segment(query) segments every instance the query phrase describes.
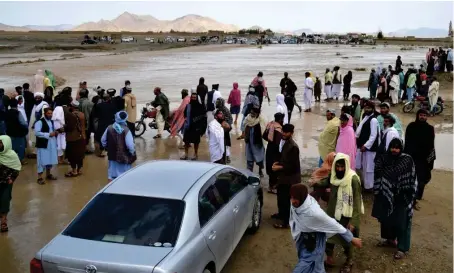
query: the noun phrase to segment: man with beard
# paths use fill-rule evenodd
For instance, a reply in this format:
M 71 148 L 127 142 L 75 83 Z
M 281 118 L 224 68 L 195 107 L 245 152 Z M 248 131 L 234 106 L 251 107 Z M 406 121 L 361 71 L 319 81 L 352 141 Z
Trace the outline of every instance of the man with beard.
M 205 80 L 202 76 L 199 80 L 199 85 L 198 85 L 196 90 L 197 94 L 200 98 L 203 106 L 206 107 L 206 97 L 208 92 L 208 88 L 205 84 Z
M 88 98 L 88 89 L 84 89 L 79 92 L 80 97 L 78 101 L 79 101 L 80 106 L 79 104 L 80 111 L 84 114 L 85 120 L 85 125 L 84 123 L 85 129 L 86 151 L 87 154 L 91 154 L 92 152 L 90 148 L 91 131 L 93 133 L 93 129 L 90 123 L 92 110 L 93 110 L 94 104 Z
M 183 140 L 185 144 L 185 155 L 179 159 L 184 160 L 189 159 L 188 155 L 190 144 L 194 144 L 194 156 L 191 160 L 198 160 L 198 150 L 201 136 L 205 133 L 207 126 L 207 119 L 206 110 L 199 100 L 199 97 L 196 92 L 192 92 L 190 102 L 186 107 L 184 114 L 185 121 L 184 126 L 184 133 Z
M 93 111 L 92 115 L 96 126 L 94 138 L 95 142 L 95 152 L 98 157 L 105 157 L 103 145 L 101 145 L 101 138 L 104 133 L 109 125 L 113 124 L 115 119 L 115 113 L 117 113 L 115 105 L 111 101 L 111 96 L 108 94 L 104 94 L 104 101 L 96 105 Z
M 434 142 L 435 142 L 435 136 L 434 127 L 426 122 L 428 114 L 426 110 L 420 109 L 416 115 L 416 120 L 408 125 L 405 134 L 405 146 L 404 153 L 408 154 L 412 157 L 415 164 L 417 180 L 418 180 L 418 189 L 416 197 L 417 200 L 421 200 L 423 196 L 425 186 L 431 181 L 431 172 L 434 166 L 434 162 L 436 158 Z M 416 199 L 414 205 L 415 209 L 419 210 L 419 205 L 418 207 Z
M 52 109 L 47 106 L 44 110 L 44 117 L 40 119 L 35 123 L 34 128 L 34 132 L 36 136 L 37 159 L 37 163 L 38 177 L 37 183 L 41 185 L 45 184 L 43 176 L 44 171 L 46 171 L 46 179 L 51 180 L 56 180 L 57 178 L 51 174 L 52 167 L 58 164 L 57 148 L 57 144 L 56 137 L 61 131 L 55 130 L 52 120 Z
M 262 136 L 262 130 L 264 130 L 266 125 L 264 120 L 258 108 L 253 108 L 250 113 L 246 118 L 244 122 L 245 126 L 245 149 L 246 155 L 247 167 L 252 173 L 254 166 L 254 162 L 259 168 L 259 173 L 260 177 L 263 177 L 264 160 L 265 152 Z
M 359 176 L 352 169 L 350 165 L 350 160 L 348 155 L 341 153 L 337 153 L 331 168 L 331 175 L 319 182 L 320 187 L 330 187 L 330 196 L 326 213 L 333 218 L 344 227 L 351 231 L 355 237 L 359 237 L 361 214 L 364 214 L 364 207 L 361 194 L 361 182 Z M 351 272 L 353 264 L 353 250 L 350 244 L 343 241 L 341 237 L 336 235 L 328 239 L 326 246 L 326 252 L 327 256 L 326 265 L 334 266 L 334 248 L 336 244 L 342 246 L 347 259 L 342 267 L 341 272 Z
M 389 143 L 395 138 L 400 138 L 399 134 L 395 127 L 395 121 L 394 117 L 388 114 L 381 116 L 383 120 L 383 128 L 385 128 L 381 130 L 379 146 L 377 152 L 377 153 L 382 154 L 386 153 L 388 149 Z
M 78 110 L 80 105 L 78 101 L 75 100 L 71 102 L 68 110 L 65 109 L 65 123 L 66 145 L 66 156 L 71 166 L 71 171 L 65 174 L 65 177 L 75 177 L 81 175 L 81 170 L 83 166 L 83 159 L 84 161 L 86 143 L 85 138 L 85 117 L 83 113 Z
M 356 169 L 362 169 L 362 176 L 364 183 L 364 188 L 367 190 L 372 190 L 374 182 L 374 161 L 378 147 L 379 139 L 379 131 L 380 133 L 379 125 L 377 119 L 374 114 L 375 106 L 374 102 L 370 101 L 366 101 L 364 108 L 364 117 L 356 130 L 357 153 L 356 160 Z
M 392 140 L 386 153 L 377 156 L 375 164 L 374 200 L 372 210 L 372 216 L 380 222 L 380 233 L 382 240 L 377 246 L 397 248 L 397 252 L 394 255 L 394 259 L 398 260 L 404 258 L 410 247 L 411 237 L 411 230 L 413 211 L 412 205 L 415 198 L 418 183 L 416 177 L 415 166 L 411 156 L 407 154 L 403 153 L 403 144 L 401 139 L 396 138 Z
M 43 100 L 44 98 L 44 94 L 40 92 L 36 92 L 34 95 L 34 99 L 35 99 L 34 105 L 32 109 L 29 125 L 28 144 L 28 157 L 33 158 L 36 156 L 35 143 L 35 133 L 34 126 L 36 121 L 40 120 L 43 116 L 43 108 L 45 107 L 49 107 L 49 105 Z
M 280 142 L 282 139 L 282 126 L 284 125 L 284 121 L 285 115 L 279 112 L 274 115 L 274 120 L 268 123 L 264 132 L 263 137 L 267 144 L 265 157 L 266 171 L 269 177 L 269 183 L 268 192 L 276 194 L 276 186 L 278 178 L 277 173 L 271 170 L 274 163 L 279 161 L 280 154 L 279 149 Z
M 131 89 L 131 82 L 128 80 L 125 81 L 125 85 L 124 87 L 120 89 L 120 97 L 123 97 L 126 93 L 126 91 L 125 93 L 126 89 Z
M 385 130 L 384 125 L 384 116 L 389 115 L 393 118 L 395 122 L 393 127 L 398 131 L 400 139 L 403 135 L 402 127 L 401 123 L 398 117 L 394 114 L 389 112 L 390 108 L 390 107 L 389 103 L 385 102 L 380 104 L 380 115 L 377 116 L 377 120 L 379 124 L 380 130 L 381 131 Z
M 156 119 L 158 131 L 157 135 L 152 138 L 156 139 L 161 138 L 166 125 L 169 114 L 169 101 L 167 97 L 163 94 L 160 87 L 156 87 L 154 90 L 155 98 L 155 100 L 151 102 L 151 105 L 157 109 Z
M 221 164 L 226 164 L 226 146 L 224 136 L 226 131 L 230 129 L 230 125 L 225 121 L 224 115 L 222 110 L 217 109 L 214 114 L 214 120 L 209 123 L 207 133 L 209 144 L 209 149 L 211 162 Z
M 272 169 L 278 175 L 277 186 L 278 213 L 273 215 L 272 218 L 280 220 L 281 224 L 275 224 L 274 227 L 278 229 L 289 228 L 290 208 L 290 189 L 292 185 L 301 183 L 301 170 L 299 154 L 299 148 L 292 138 L 294 131 L 294 126 L 291 124 L 285 124 L 282 128 L 282 139 L 280 142 L 279 147 L 280 159 L 273 164 Z
M 223 116 L 223 120 L 228 126 L 223 125 L 224 129 L 224 140 L 226 149 L 225 150 L 225 155 L 226 155 L 225 159 L 225 163 L 229 164 L 231 162 L 230 157 L 230 152 L 231 142 L 230 133 L 231 127 L 233 123 L 233 119 L 231 114 L 229 110 L 225 105 L 225 100 L 222 98 L 218 98 L 216 102 L 216 109 L 222 111 Z M 215 119 L 217 118 L 214 115 Z
M 23 86 L 23 94 L 25 111 L 27 116 L 27 122 L 30 123 L 30 121 L 32 110 L 35 104 L 34 105 L 35 100 L 34 98 L 34 94 L 29 90 L 30 86 L 28 83 L 24 83 Z

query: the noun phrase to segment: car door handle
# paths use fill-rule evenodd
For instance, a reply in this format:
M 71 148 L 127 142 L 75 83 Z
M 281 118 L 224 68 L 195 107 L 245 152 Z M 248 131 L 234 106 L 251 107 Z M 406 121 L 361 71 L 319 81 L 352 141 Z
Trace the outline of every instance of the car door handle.
M 215 240 L 216 236 L 216 231 L 211 231 L 208 237 L 209 240 Z
M 234 213 L 237 213 L 239 211 L 239 207 L 240 206 L 236 205 L 233 210 Z

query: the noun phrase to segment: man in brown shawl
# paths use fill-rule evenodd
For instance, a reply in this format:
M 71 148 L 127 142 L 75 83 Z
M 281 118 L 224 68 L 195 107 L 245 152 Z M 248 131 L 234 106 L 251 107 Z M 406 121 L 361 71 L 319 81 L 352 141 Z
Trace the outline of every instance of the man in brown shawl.
M 86 139 L 85 132 L 85 117 L 83 113 L 79 111 L 79 101 L 73 100 L 68 110 L 65 110 L 65 121 L 66 143 L 67 143 L 66 150 L 66 155 L 69 162 L 71 166 L 71 171 L 65 174 L 66 177 L 75 177 L 81 174 L 81 171 L 85 154 Z

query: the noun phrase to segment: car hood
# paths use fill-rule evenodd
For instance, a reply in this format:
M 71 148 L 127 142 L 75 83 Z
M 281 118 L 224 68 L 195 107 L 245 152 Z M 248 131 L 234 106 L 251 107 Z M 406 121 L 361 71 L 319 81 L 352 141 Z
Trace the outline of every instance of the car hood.
M 160 263 L 174 248 L 156 247 L 138 246 L 88 240 L 75 238 L 62 235 L 58 235 L 45 247 L 41 253 L 41 258 L 44 268 L 44 272 L 74 272 L 80 270 L 85 270 L 85 266 L 92 265 L 96 267 L 98 273 L 108 272 L 111 273 L 130 272 L 139 273 L 149 273 L 153 271 L 154 267 Z

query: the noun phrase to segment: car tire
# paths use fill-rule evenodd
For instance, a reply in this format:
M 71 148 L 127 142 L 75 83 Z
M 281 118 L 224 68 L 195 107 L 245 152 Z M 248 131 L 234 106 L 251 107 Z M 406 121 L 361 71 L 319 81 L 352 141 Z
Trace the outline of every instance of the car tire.
M 252 215 L 251 224 L 249 228 L 248 229 L 248 233 L 251 234 L 255 234 L 258 230 L 260 227 L 262 215 L 262 204 L 260 198 L 257 197 L 257 198 L 254 204 L 254 209 Z

